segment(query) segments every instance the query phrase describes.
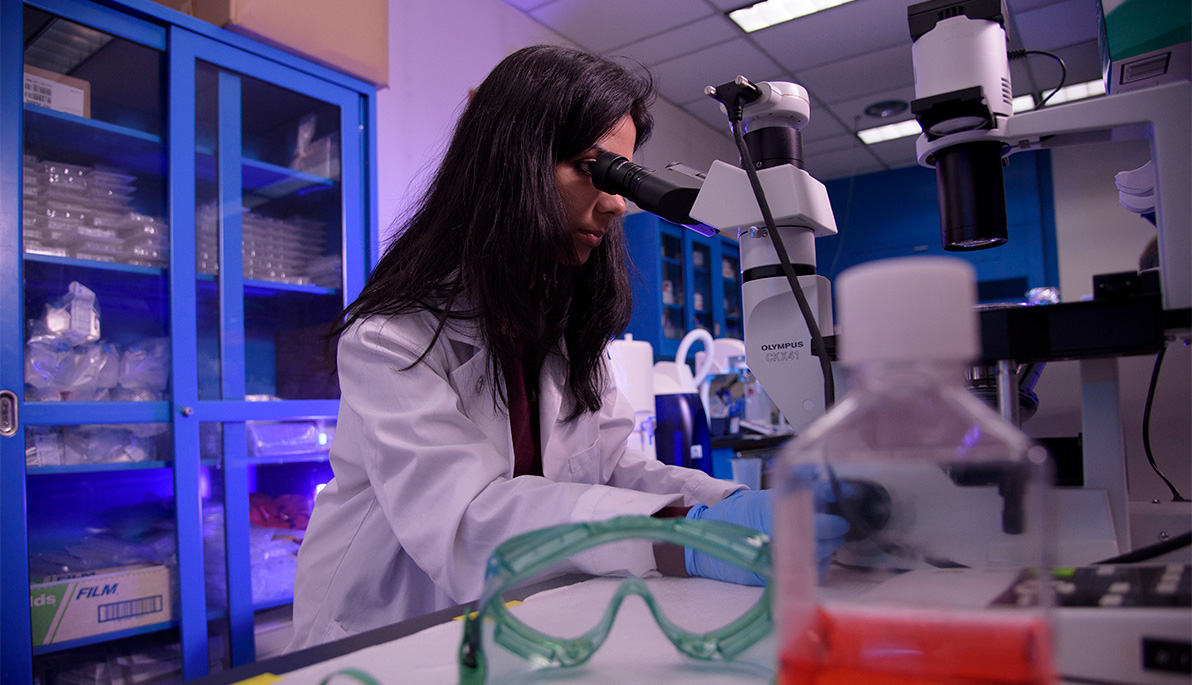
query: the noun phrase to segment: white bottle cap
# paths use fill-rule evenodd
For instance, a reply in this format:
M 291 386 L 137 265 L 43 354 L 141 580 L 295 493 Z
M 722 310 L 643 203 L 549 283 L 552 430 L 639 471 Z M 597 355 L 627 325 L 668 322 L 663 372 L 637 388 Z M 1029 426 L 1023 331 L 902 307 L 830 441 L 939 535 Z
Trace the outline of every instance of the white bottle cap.
M 923 256 L 883 260 L 862 264 L 842 272 L 837 280 L 837 296 L 840 319 L 840 360 L 848 364 L 900 361 L 947 361 L 970 362 L 979 355 L 979 333 L 976 311 L 976 275 L 974 266 L 959 258 Z

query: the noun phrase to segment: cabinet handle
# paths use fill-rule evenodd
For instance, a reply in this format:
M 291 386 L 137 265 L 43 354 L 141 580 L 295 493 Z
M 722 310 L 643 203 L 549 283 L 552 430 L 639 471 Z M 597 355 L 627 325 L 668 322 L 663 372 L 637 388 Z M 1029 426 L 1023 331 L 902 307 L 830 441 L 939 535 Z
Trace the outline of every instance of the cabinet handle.
M 17 432 L 19 423 L 18 410 L 18 398 L 14 392 L 5 390 L 0 392 L 0 437 L 13 437 Z
M 181 415 L 185 417 L 189 417 L 193 415 L 194 411 L 193 407 L 188 406 L 184 406 L 179 409 Z

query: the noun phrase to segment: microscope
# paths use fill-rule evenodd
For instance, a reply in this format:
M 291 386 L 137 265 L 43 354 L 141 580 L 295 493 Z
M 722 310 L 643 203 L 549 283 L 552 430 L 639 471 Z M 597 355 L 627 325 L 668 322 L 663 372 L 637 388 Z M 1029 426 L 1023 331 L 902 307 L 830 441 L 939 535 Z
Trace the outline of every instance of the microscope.
M 750 159 L 751 169 L 715 161 L 705 175 L 678 164 L 653 172 L 612 153 L 603 153 L 593 166 L 593 183 L 600 190 L 626 196 L 644 210 L 708 236 L 720 231 L 734 231 L 739 238 L 747 365 L 797 432 L 826 411 L 824 387 L 832 388 L 828 355 L 818 330 L 832 331 L 831 291 L 827 279 L 817 274 L 814 238 L 838 232 L 825 187 L 803 169 L 801 132 L 811 116 L 807 90 L 789 82 L 761 82 L 754 85 L 742 76 L 732 82 L 707 89 L 706 93 L 721 102 L 740 135 L 742 157 Z M 778 236 L 772 236 L 752 186 L 759 183 Z
M 1148 284 L 1148 274 L 1112 274 L 1094 277 L 1094 300 L 1029 307 L 993 308 L 980 311 L 983 363 L 996 369 L 998 408 L 1005 419 L 1018 423 L 1022 367 L 1059 360 L 1081 361 L 1083 489 L 1108 493 L 1115 543 L 1121 553 L 1131 549 L 1124 441 L 1118 395 L 1117 356 L 1158 353 L 1168 337 L 1187 337 L 1192 328 L 1192 123 L 1192 85 L 1185 80 L 1116 94 L 1111 83 L 1108 96 L 1013 114 L 1004 21 L 1000 0 L 932 0 L 908 7 L 916 91 L 912 108 L 924 132 L 915 143 L 919 164 L 936 169 L 943 249 L 959 251 L 992 248 L 1014 238 L 1007 235 L 1002 167 L 1015 152 L 1107 141 L 1142 140 L 1149 142 L 1153 172 L 1137 171 L 1153 180 L 1153 190 L 1143 193 L 1153 199 L 1159 251 L 1158 277 Z

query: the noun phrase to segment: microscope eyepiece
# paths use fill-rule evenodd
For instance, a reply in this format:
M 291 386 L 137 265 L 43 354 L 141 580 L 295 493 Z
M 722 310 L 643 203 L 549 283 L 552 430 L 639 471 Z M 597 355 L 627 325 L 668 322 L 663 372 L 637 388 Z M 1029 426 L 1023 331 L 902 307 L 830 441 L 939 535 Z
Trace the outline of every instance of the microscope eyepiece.
M 689 214 L 702 185 L 702 179 L 670 169 L 656 171 L 645 168 L 611 152 L 604 152 L 596 159 L 592 169 L 592 182 L 597 189 L 607 193 L 621 195 L 634 202 L 643 209 L 674 223 L 687 226 L 706 235 L 712 235 L 717 231 L 691 218 Z

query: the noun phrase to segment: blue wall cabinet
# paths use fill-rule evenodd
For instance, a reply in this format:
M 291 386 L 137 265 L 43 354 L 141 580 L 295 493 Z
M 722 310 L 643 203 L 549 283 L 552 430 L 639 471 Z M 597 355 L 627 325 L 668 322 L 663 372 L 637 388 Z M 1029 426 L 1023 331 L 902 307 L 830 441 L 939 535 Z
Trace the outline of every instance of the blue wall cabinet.
M 706 237 L 643 211 L 625 217 L 624 222 L 629 250 L 636 269 L 632 275 L 634 311 L 626 331 L 636 339 L 650 341 L 657 359 L 673 359 L 685 334 L 695 328 L 703 328 L 717 337 L 743 338 L 739 248 L 737 242 L 723 236 Z M 693 345 L 692 354 L 699 348 Z
M 338 407 L 338 387 L 322 355 L 321 331 L 358 292 L 376 256 L 374 87 L 142 0 L 91 2 L 84 0 L 5 1 L 0 6 L 0 412 L 0 619 L 3 630 L 0 682 L 91 679 L 113 663 L 140 677 L 193 678 L 255 660 L 259 616 L 291 601 L 294 557 L 317 488 L 331 478 L 326 458 Z

